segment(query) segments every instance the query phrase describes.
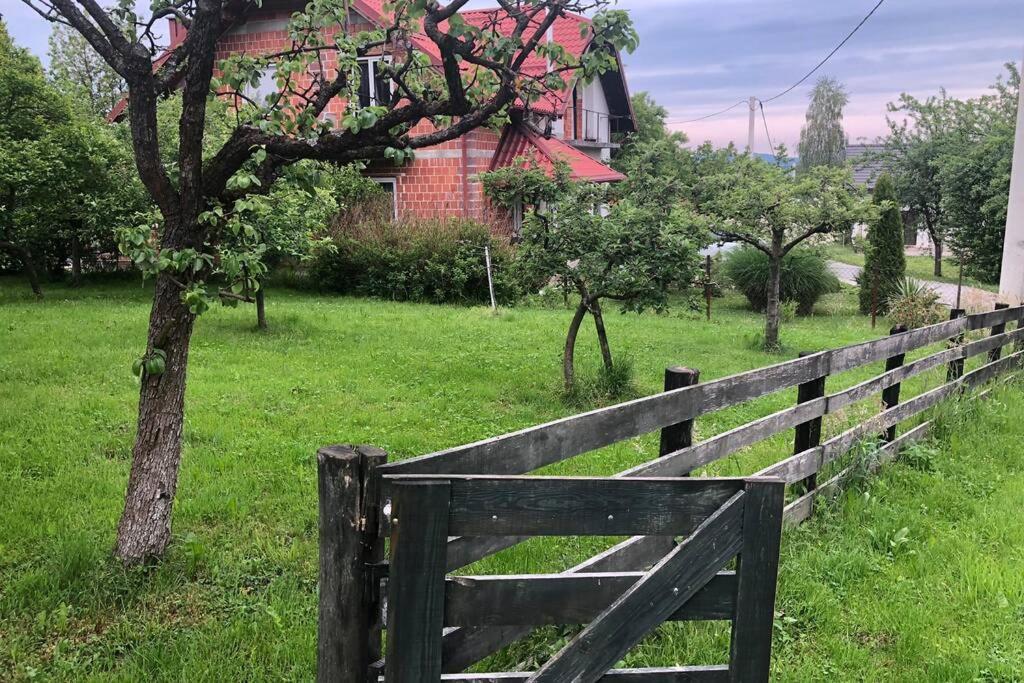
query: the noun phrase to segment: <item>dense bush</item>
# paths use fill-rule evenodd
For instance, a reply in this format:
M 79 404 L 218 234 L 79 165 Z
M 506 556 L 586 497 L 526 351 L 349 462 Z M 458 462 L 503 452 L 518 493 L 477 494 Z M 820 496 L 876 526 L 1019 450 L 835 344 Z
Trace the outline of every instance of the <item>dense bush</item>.
M 839 290 L 839 281 L 829 270 L 825 259 L 811 248 L 797 248 L 783 258 L 781 276 L 781 302 L 796 302 L 796 312 L 800 315 L 810 315 L 815 304 L 822 295 Z M 756 311 L 765 311 L 769 281 L 769 260 L 766 254 L 751 247 L 743 247 L 727 252 L 723 259 L 723 270 L 726 277 L 747 299 Z
M 308 276 L 312 285 L 321 290 L 398 300 L 424 301 L 436 303 L 483 303 L 489 301 L 484 245 L 490 245 L 495 294 L 499 302 L 510 302 L 519 297 L 523 291 L 513 267 L 513 251 L 507 240 L 493 236 L 489 226 L 465 219 L 407 219 L 395 221 L 363 213 L 357 221 L 347 220 L 352 215 L 340 217 L 330 229 L 335 248 L 324 250 L 314 258 L 308 270 Z
M 944 311 L 940 303 L 940 298 L 937 293 L 925 285 L 906 277 L 887 301 L 890 320 L 896 325 L 902 325 L 909 329 L 913 329 L 939 323 L 945 318 Z

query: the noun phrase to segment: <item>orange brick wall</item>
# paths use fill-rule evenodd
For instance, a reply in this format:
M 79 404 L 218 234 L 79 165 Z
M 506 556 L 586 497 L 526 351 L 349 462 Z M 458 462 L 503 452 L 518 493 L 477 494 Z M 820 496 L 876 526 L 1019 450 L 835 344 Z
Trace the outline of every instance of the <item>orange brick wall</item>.
M 499 133 L 489 129 L 478 129 L 458 139 L 417 151 L 413 161 L 400 167 L 387 166 L 382 162 L 371 163 L 365 172 L 369 177 L 395 178 L 398 216 L 403 217 L 467 217 L 487 220 L 491 213 L 480 182 L 476 180 L 476 174 L 488 170 L 500 139 Z M 290 15 L 287 10 L 269 10 L 255 11 L 246 24 L 222 38 L 218 47 L 217 60 L 241 52 L 255 55 L 284 50 L 289 44 L 285 23 Z M 350 17 L 350 33 L 373 29 L 367 20 L 354 13 Z M 343 114 L 344 101 L 338 98 L 327 107 L 326 114 L 336 120 Z M 422 121 L 413 128 L 413 135 L 431 132 L 434 128 L 428 121 Z M 333 77 L 336 61 L 328 57 L 323 62 L 328 77 Z

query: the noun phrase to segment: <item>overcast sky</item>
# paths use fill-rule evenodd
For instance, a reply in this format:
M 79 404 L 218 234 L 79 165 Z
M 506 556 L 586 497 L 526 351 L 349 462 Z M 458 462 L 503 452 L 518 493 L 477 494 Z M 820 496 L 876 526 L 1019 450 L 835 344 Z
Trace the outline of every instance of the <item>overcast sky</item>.
M 669 110 L 672 121 L 682 121 L 713 112 L 752 95 L 766 99 L 794 83 L 832 49 L 875 4 L 875 0 L 622 0 L 619 6 L 630 11 L 641 38 L 641 46 L 634 54 L 625 56 L 627 79 L 633 93 L 645 90 Z M 981 94 L 1001 71 L 1003 63 L 1024 57 L 1024 0 L 887 0 L 849 43 L 819 72 L 839 78 L 851 94 L 844 122 L 851 141 L 875 137 L 884 131 L 885 105 L 906 91 L 922 97 L 944 87 L 956 97 Z M 782 141 L 795 150 L 812 79 L 788 95 L 765 106 L 768 128 L 774 142 Z M 697 142 L 709 139 L 718 144 L 745 143 L 747 132 L 747 107 L 743 106 L 706 122 L 672 124 Z M 2 12 L 16 41 L 45 59 L 48 25 L 17 0 L 2 0 Z M 763 124 L 758 118 L 756 151 L 769 151 Z M 473 0 L 472 6 L 488 6 L 487 0 Z

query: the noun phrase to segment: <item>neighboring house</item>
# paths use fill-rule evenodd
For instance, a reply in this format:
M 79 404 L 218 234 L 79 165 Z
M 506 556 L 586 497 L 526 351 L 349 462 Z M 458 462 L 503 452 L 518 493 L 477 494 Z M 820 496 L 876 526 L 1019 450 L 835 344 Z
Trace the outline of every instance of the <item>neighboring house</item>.
M 884 162 L 880 159 L 870 156 L 884 151 L 884 144 L 854 144 L 846 146 L 846 160 L 851 166 L 855 182 L 866 189 L 869 193 L 873 193 L 877 179 L 886 170 Z M 901 212 L 904 224 L 904 244 L 908 247 L 913 247 L 922 251 L 930 252 L 932 248 L 932 241 L 926 230 L 919 230 L 915 228 L 914 214 L 908 209 L 904 208 Z M 866 237 L 866 226 L 859 224 L 854 229 L 854 235 L 858 237 Z
M 531 158 L 548 169 L 559 159 L 569 164 L 573 179 L 612 183 L 625 178 L 606 165 L 616 147 L 617 136 L 634 131 L 636 125 L 620 60 L 619 72 L 607 73 L 589 83 L 571 82 L 563 92 L 552 92 L 531 105 L 528 111 L 522 106 L 512 108 L 511 121 L 500 130 L 482 127 L 452 141 L 416 151 L 414 160 L 401 166 L 387 165 L 383 160 L 370 163 L 364 173 L 382 185 L 392 197 L 395 216 L 488 218 L 492 214 L 477 174 L 512 164 L 518 158 Z M 291 14 L 303 1 L 269 0 L 247 14 L 245 20 L 229 30 L 220 41 L 217 60 L 241 52 L 257 55 L 283 50 L 290 44 L 286 28 Z M 560 17 L 549 31 L 550 39 L 562 45 L 575 58 L 590 48 L 590 38 L 580 31 L 590 20 L 577 14 Z M 350 34 L 386 24 L 382 0 L 352 0 L 346 27 Z M 364 106 L 376 101 L 380 93 L 390 92 L 391 82 L 377 73 L 377 64 L 390 57 L 384 53 L 363 58 L 360 99 Z M 481 26 L 490 23 L 495 10 L 473 10 L 460 13 L 465 22 Z M 263 82 L 246 95 L 255 98 L 276 90 L 273 74 L 265 74 Z M 543 74 L 548 67 L 543 57 L 531 56 L 524 65 L 523 72 Z M 437 48 L 427 37 L 411 36 L 416 48 L 437 59 Z M 329 105 L 324 115 L 337 121 L 343 114 L 345 102 L 339 99 Z M 171 22 L 171 45 L 184 39 L 184 28 Z M 430 132 L 432 124 L 423 121 L 413 129 L 414 133 Z

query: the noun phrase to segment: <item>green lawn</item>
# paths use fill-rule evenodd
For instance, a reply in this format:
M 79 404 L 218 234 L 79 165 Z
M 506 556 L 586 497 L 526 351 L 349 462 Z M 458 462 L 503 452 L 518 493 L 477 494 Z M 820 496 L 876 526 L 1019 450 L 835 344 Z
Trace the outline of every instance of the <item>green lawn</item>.
M 344 441 L 374 443 L 401 459 L 577 412 L 559 396 L 559 353 L 570 312 L 545 308 L 511 309 L 494 316 L 487 310 L 324 297 L 271 290 L 268 295 L 269 333 L 254 332 L 251 309 L 217 309 L 198 322 L 190 368 L 184 458 L 175 517 L 175 540 L 167 560 L 149 572 L 122 570 L 108 558 L 129 465 L 137 387 L 128 369 L 143 343 L 149 288 L 125 283 L 94 284 L 78 291 L 51 285 L 43 302 L 33 301 L 21 281 L 3 279 L 0 286 L 0 680 L 101 678 L 169 680 L 310 679 L 314 666 L 316 615 L 316 447 Z M 857 494 L 785 539 L 776 646 L 778 680 L 819 680 L 824 669 L 834 680 L 1014 680 L 1008 672 L 1024 669 L 1022 618 L 1021 532 L 1011 523 L 1020 507 L 1024 400 L 1016 389 L 999 393 L 932 457 L 934 472 L 895 465 Z M 666 315 L 608 315 L 612 352 L 632 359 L 639 394 L 658 391 L 665 365 L 697 366 L 705 381 L 812 351 L 880 336 L 857 314 L 850 290 L 823 300 L 814 316 L 784 324 L 785 355 L 772 357 L 752 347 L 763 322 L 735 296 L 717 301 L 714 321 L 681 307 Z M 727 638 L 719 625 L 665 626 L 630 655 L 630 664 L 721 662 Z M 526 543 L 479 564 L 473 572 L 560 570 L 611 541 L 567 539 Z M 658 437 L 650 435 L 562 463 L 549 471 L 567 474 L 609 474 L 655 456 Z M 791 390 L 697 420 L 701 439 L 792 403 Z M 787 454 L 793 437 L 786 433 L 708 468 L 713 474 L 745 475 Z M 494 664 L 520 664 L 551 648 L 561 633 L 546 632 L 497 657 Z M 577 353 L 585 372 L 598 362 L 596 344 L 588 328 Z M 828 435 L 878 406 L 864 405 L 825 422 Z M 878 371 L 878 364 L 829 381 L 832 391 Z M 892 535 L 906 525 L 909 540 L 887 552 Z M 905 389 L 910 396 L 938 378 L 925 375 Z
M 907 255 L 906 260 L 907 267 L 906 272 L 908 276 L 916 279 L 942 282 L 954 284 L 958 282 L 959 265 L 953 260 L 947 258 L 943 260 L 943 275 L 939 277 L 934 276 L 934 260 L 932 256 L 926 255 Z M 828 256 L 834 260 L 863 267 L 864 263 L 864 254 L 860 251 L 856 251 L 848 245 L 830 244 L 826 250 Z M 998 292 L 998 285 L 982 282 L 973 278 L 964 277 L 964 285 L 994 292 Z

